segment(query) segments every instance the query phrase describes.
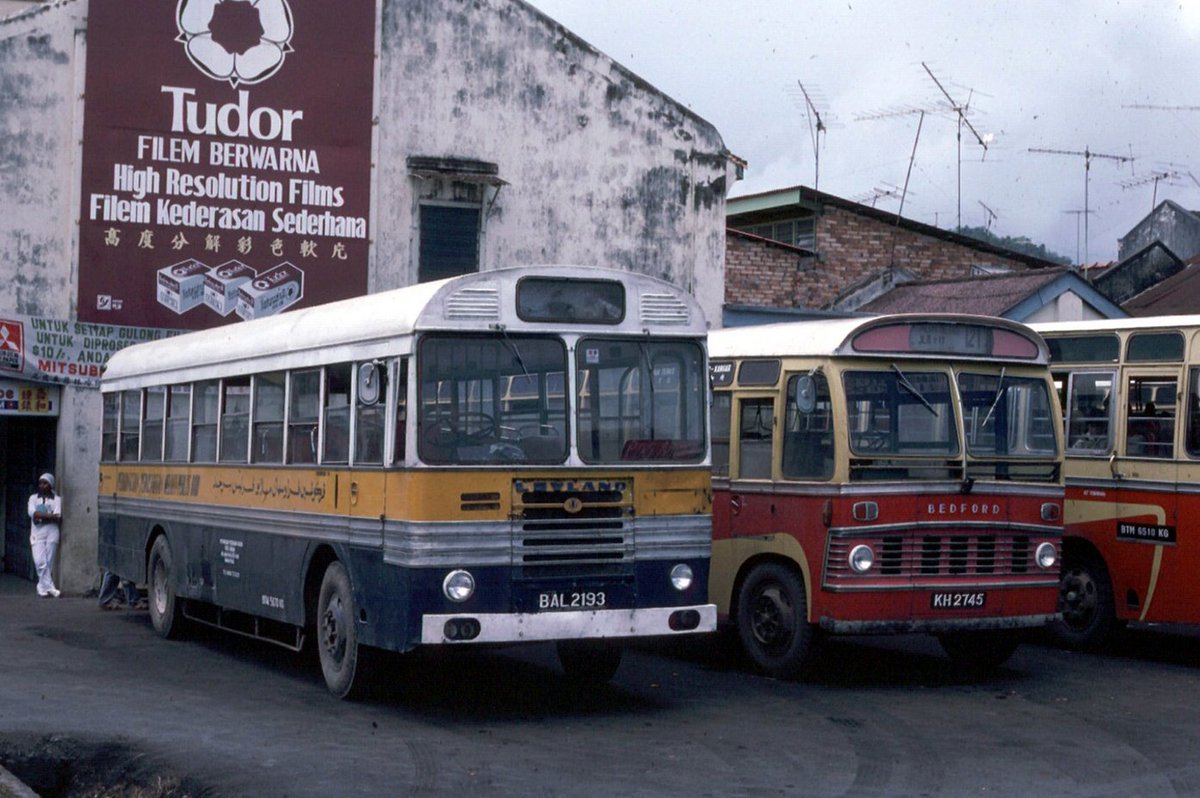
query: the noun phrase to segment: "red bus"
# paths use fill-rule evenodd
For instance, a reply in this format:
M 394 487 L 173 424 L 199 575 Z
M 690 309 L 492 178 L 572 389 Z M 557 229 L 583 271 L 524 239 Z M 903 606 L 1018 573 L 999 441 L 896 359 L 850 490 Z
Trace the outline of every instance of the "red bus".
M 1007 660 L 1028 628 L 1043 627 L 1056 619 L 1063 496 L 1059 409 L 1053 398 L 1046 346 L 1028 327 L 1002 319 L 946 314 L 809 321 L 722 330 L 709 334 L 713 387 L 714 536 L 709 593 L 722 620 L 733 624 L 749 657 L 762 670 L 778 677 L 799 674 L 821 634 L 932 633 L 956 662 L 973 667 L 993 667 Z
M 1066 443 L 1066 489 L 1061 622 L 1054 626 L 1060 641 L 1075 647 L 1099 646 L 1113 629 L 1127 622 L 1200 624 L 1197 578 L 1200 573 L 1200 542 L 1191 540 L 1200 528 L 1200 432 L 1200 316 L 1166 317 L 1045 324 L 1036 326 L 1049 345 L 1052 372 L 1065 417 Z

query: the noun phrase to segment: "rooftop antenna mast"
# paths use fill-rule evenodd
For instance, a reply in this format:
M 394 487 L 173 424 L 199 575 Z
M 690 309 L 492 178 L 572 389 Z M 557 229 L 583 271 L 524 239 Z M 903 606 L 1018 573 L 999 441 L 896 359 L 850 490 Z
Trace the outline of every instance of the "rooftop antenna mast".
M 1077 228 L 1077 236 L 1076 255 L 1075 262 L 1082 267 L 1082 262 L 1080 259 L 1080 222 L 1081 218 L 1084 214 L 1093 213 L 1093 212 L 1080 209 L 1074 209 L 1072 210 L 1062 211 L 1067 214 L 1072 214 L 1076 216 Z
M 957 219 L 957 227 L 961 229 L 962 225 L 961 214 L 961 157 L 962 129 L 965 124 L 984 151 L 983 155 L 985 159 L 988 147 L 986 141 L 976 130 L 967 117 L 970 103 L 970 94 L 966 104 L 958 104 L 934 74 L 925 62 L 921 62 L 924 69 L 945 97 L 951 108 L 957 116 L 957 143 L 958 147 L 957 168 L 958 196 Z
M 1172 185 L 1177 185 L 1172 181 L 1185 177 L 1183 173 L 1173 170 L 1158 170 L 1149 174 L 1119 182 L 1122 189 L 1126 190 L 1152 183 L 1153 187 L 1151 210 L 1157 206 L 1157 187 L 1160 181 Z
M 1076 151 L 1040 148 L 1030 148 L 1028 152 L 1047 154 L 1083 156 L 1085 161 L 1085 206 L 1083 211 L 1084 229 L 1083 245 L 1084 249 L 1084 263 L 1088 262 L 1090 258 L 1088 248 L 1089 239 L 1088 234 L 1089 197 L 1090 164 L 1092 159 L 1097 158 L 1116 161 L 1119 163 L 1132 162 L 1134 157 L 1091 152 L 1086 146 L 1084 151 Z
M 993 221 L 998 218 L 998 214 L 986 204 L 979 200 L 977 200 L 978 204 L 983 208 L 986 214 L 985 229 L 989 231 Z
M 811 141 L 813 149 L 815 165 L 814 184 L 814 191 L 819 190 L 819 160 L 821 137 L 827 130 L 819 112 L 809 93 L 802 82 L 797 80 L 805 105 L 805 113 L 809 124 Z

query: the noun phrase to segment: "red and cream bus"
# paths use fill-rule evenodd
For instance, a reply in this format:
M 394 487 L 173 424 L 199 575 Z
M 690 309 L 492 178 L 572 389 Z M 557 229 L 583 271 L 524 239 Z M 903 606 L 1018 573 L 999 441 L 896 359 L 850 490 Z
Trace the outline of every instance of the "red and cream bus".
M 1129 621 L 1200 624 L 1200 542 L 1190 538 L 1200 532 L 1200 372 L 1200 316 L 1166 317 L 1045 324 L 1035 326 L 1049 345 L 1053 373 L 1066 423 L 1066 489 L 1061 622 L 1054 627 L 1061 641 L 1079 648 L 1100 645 L 1115 626 Z
M 714 539 L 709 592 L 720 617 L 734 624 L 747 655 L 767 674 L 795 676 L 810 657 L 820 633 L 847 634 L 919 632 L 935 634 L 954 661 L 973 667 L 992 667 L 1008 659 L 1026 629 L 1045 626 L 1056 618 L 1063 490 L 1059 411 L 1053 399 L 1045 344 L 1026 326 L 1000 319 L 960 315 L 896 316 L 799 322 L 729 329 L 709 334 L 713 382 Z

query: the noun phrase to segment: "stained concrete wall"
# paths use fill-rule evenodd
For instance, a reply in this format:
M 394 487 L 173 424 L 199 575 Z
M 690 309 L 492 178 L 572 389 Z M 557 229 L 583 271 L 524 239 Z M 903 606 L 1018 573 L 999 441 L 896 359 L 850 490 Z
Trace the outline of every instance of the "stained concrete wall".
M 0 20 L 0 312 L 65 319 L 74 317 L 77 259 L 74 222 L 78 205 L 77 140 L 82 108 L 85 5 L 73 1 L 27 6 L 16 14 Z M 61 589 L 78 594 L 98 584 L 96 564 L 96 507 L 100 406 L 98 390 L 64 386 L 58 425 L 56 467 L 58 486 L 64 497 L 64 519 L 57 577 Z
M 372 249 L 369 287 L 374 292 L 416 281 L 418 200 L 422 185 L 408 171 L 412 156 L 477 160 L 495 164 L 504 185 L 490 203 L 482 239 L 482 269 L 529 263 L 569 263 L 620 268 L 658 276 L 695 293 L 712 323 L 719 323 L 723 289 L 727 170 L 731 170 L 722 140 L 713 127 L 521 0 L 383 0 L 381 5 Z M 56 0 L 0 20 L 0 312 L 74 319 L 77 288 L 78 140 L 82 127 L 87 0 Z M 95 504 L 100 417 L 98 391 L 65 386 L 58 436 L 58 471 L 66 503 L 59 581 L 64 590 L 81 593 L 97 584 Z
M 482 257 L 485 269 L 525 263 L 568 263 L 626 269 L 663 278 L 696 294 L 710 320 L 721 318 L 727 156 L 719 133 L 711 126 L 525 3 L 508 0 L 414 0 L 384 3 L 382 15 L 378 166 L 377 241 L 373 290 L 408 284 L 415 280 L 416 183 L 405 168 L 408 156 L 454 157 L 494 163 L 507 185 L 501 188 L 487 220 Z
M 1170 200 L 1164 200 L 1146 217 L 1137 224 L 1124 236 L 1119 239 L 1118 259 L 1124 261 L 1154 243 L 1158 241 L 1183 262 L 1200 253 L 1200 217 Z

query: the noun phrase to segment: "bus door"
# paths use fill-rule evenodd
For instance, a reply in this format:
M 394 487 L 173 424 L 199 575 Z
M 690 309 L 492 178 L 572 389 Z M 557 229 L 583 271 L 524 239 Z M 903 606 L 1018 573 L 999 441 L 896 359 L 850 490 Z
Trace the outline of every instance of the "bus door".
M 404 369 L 397 364 L 378 361 L 365 361 L 353 364 L 354 395 L 353 462 L 347 478 L 348 510 L 353 538 L 378 534 L 382 543 L 382 529 L 380 523 L 387 507 L 385 473 L 382 468 L 387 448 L 387 404 L 389 396 L 401 407 L 405 399 Z M 403 459 L 403 435 L 396 434 L 397 459 Z
M 730 471 L 729 530 L 732 537 L 760 536 L 774 534 L 779 520 L 772 481 L 774 460 L 776 419 L 776 395 L 772 394 L 735 394 L 733 422 L 735 426 Z
M 1178 546 L 1177 497 L 1178 472 L 1177 457 L 1180 436 L 1179 369 L 1171 367 L 1127 367 L 1122 374 L 1122 432 L 1112 466 L 1116 489 L 1116 544 L 1125 551 L 1111 563 L 1115 607 L 1120 616 L 1140 620 L 1151 619 L 1150 613 L 1164 612 L 1164 617 L 1179 617 L 1179 582 L 1186 578 L 1175 552 Z

